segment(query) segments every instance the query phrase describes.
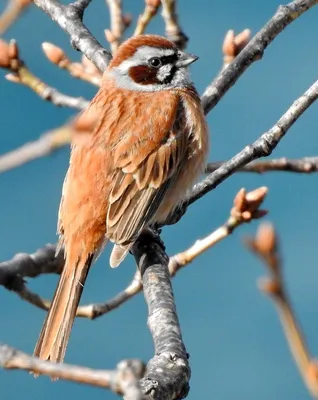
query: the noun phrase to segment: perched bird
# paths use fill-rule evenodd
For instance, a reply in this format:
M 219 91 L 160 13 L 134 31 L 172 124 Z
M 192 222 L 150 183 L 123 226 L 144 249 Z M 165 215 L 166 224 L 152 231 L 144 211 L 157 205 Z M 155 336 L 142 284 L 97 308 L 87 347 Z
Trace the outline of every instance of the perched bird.
M 110 259 L 111 268 L 120 264 L 143 229 L 157 222 L 164 221 L 170 212 L 179 204 L 205 167 L 208 148 L 208 131 L 200 99 L 189 77 L 187 67 L 198 58 L 181 51 L 171 42 L 164 38 L 154 35 L 141 35 L 130 39 L 121 45 L 104 73 L 101 88 L 85 111 L 79 117 L 78 123 L 86 119 L 96 121 L 90 133 L 77 132 L 73 138 L 69 168 L 64 183 L 59 213 L 58 229 L 60 237 L 60 246 L 65 248 L 65 265 L 51 306 L 45 321 L 34 352 L 35 356 L 54 362 L 62 362 L 83 288 L 90 266 L 108 241 L 115 242 Z

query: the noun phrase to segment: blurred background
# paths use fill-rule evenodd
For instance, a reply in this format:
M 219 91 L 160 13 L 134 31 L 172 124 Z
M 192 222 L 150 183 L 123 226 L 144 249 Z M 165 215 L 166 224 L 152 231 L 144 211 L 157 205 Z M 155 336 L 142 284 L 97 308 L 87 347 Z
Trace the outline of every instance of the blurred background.
M 258 223 L 240 228 L 231 236 L 203 255 L 176 276 L 173 284 L 180 321 L 192 368 L 190 399 L 211 398 L 226 400 L 230 398 L 288 400 L 310 398 L 288 350 L 273 304 L 257 289 L 257 281 L 265 272 L 262 264 L 242 246 L 242 236 L 255 233 Z M 270 187 L 265 205 L 269 212 L 267 219 L 274 222 L 280 235 L 285 267 L 286 283 L 313 355 L 318 354 L 318 284 L 317 207 L 318 193 L 317 176 L 275 172 L 262 175 L 237 174 L 192 206 L 180 223 L 163 229 L 163 238 L 171 255 L 183 250 L 199 238 L 205 236 L 226 220 L 235 194 L 242 186 L 250 190 L 263 185 Z M 211 160 L 227 159 L 271 127 L 296 98 L 300 96 L 317 78 L 318 62 L 317 42 L 318 36 L 317 24 L 318 12 L 317 6 L 290 25 L 266 50 L 263 60 L 254 64 L 208 116 L 212 139 Z M 47 243 L 56 241 L 56 220 L 62 184 L 69 160 L 69 149 L 65 148 L 48 157 L 43 158 L 1 175 L 0 222 L 0 260 L 10 259 L 17 252 L 33 252 Z M 281 2 L 277 0 L 262 2 L 247 0 L 199 1 L 179 0 L 180 23 L 190 39 L 188 49 L 201 57 L 192 67 L 192 76 L 200 94 L 219 71 L 222 64 L 221 47 L 225 33 L 231 28 L 238 32 L 249 27 L 254 35 L 273 14 Z M 147 310 L 141 294 L 116 310 L 94 321 L 78 319 L 74 326 L 65 362 L 96 368 L 113 368 L 120 359 L 137 357 L 147 361 L 153 354 L 152 340 L 146 324 Z M 29 141 L 35 140 L 45 131 L 60 126 L 75 113 L 70 109 L 61 109 L 43 101 L 27 88 L 6 81 L 0 70 L 0 152 L 5 153 Z M 41 49 L 41 42 L 50 41 L 62 47 L 74 61 L 80 56 L 70 48 L 68 36 L 36 7 L 31 7 L 3 37 L 17 39 L 23 58 L 34 73 L 50 85 L 67 94 L 92 98 L 96 88 L 74 79 L 48 62 Z M 45 376 L 35 380 L 27 372 L 0 371 L 1 394 L 5 400 L 73 398 L 112 399 L 116 396 L 100 389 L 60 381 L 53 383 Z M 14 294 L 0 288 L 0 340 L 28 353 L 32 352 L 45 316 L 44 312 L 22 301 Z M 131 255 L 119 269 L 112 270 L 108 267 L 109 247 L 91 271 L 82 299 L 83 303 L 104 301 L 125 287 L 136 270 Z M 318 155 L 317 120 L 318 102 L 304 114 L 278 146 L 273 156 L 301 157 Z M 104 0 L 94 0 L 85 14 L 85 22 L 94 35 L 106 46 L 103 30 L 109 27 L 109 16 Z M 57 282 L 56 276 L 42 276 L 29 282 L 32 289 L 45 297 L 51 297 Z M 123 1 L 126 12 L 131 13 L 135 21 L 143 8 L 143 1 Z M 148 32 L 163 34 L 164 24 L 159 14 L 148 27 Z M 0 0 L 0 12 L 5 8 L 6 0 Z

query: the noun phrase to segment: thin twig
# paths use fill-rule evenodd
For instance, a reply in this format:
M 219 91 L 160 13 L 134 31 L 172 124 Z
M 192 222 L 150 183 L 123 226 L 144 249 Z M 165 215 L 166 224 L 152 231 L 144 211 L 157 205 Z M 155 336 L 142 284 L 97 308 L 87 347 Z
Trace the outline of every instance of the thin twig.
M 261 161 L 254 161 L 238 169 L 237 172 L 250 172 L 257 173 L 261 174 L 267 172 L 284 171 L 282 172 L 304 173 L 306 174 L 318 172 L 318 157 L 305 157 L 297 159 L 291 159 L 284 157 L 283 158 Z M 212 173 L 225 163 L 225 161 L 216 161 L 208 164 L 206 169 L 206 173 Z
M 271 42 L 275 39 L 277 35 L 285 29 L 285 27 L 294 21 L 309 9 L 318 3 L 318 0 L 295 0 L 284 6 L 280 6 L 275 14 L 261 30 L 255 35 L 241 52 L 235 59 L 206 89 L 201 99 L 206 115 L 217 104 L 224 95 L 236 82 L 248 67 L 254 62 L 261 59 L 265 50 Z
M 223 64 L 221 72 L 226 68 L 227 68 L 230 63 L 234 61 L 234 60 L 246 46 L 250 40 L 251 32 L 248 28 L 235 35 L 234 30 L 229 30 L 226 34 L 224 39 L 222 48 L 223 56 Z
M 7 6 L 3 12 L 0 16 L 0 35 L 3 35 L 6 31 L 21 15 L 21 14 L 26 8 L 27 7 L 32 4 L 32 0 L 8 0 L 8 2 Z
M 278 240 L 273 226 L 269 223 L 265 223 L 260 226 L 255 238 L 247 238 L 245 242 L 249 249 L 257 255 L 264 263 L 270 273 L 270 277 L 260 282 L 260 289 L 272 299 L 277 309 L 290 350 L 306 385 L 314 398 L 318 398 L 318 380 L 317 374 L 313 374 L 314 367 L 317 373 L 317 366 L 311 357 L 303 334 L 299 323 L 297 322 L 293 308 L 284 283 L 282 270 L 283 268 L 281 256 L 279 251 Z
M 46 156 L 69 143 L 73 132 L 70 125 L 65 125 L 43 134 L 39 139 L 32 142 L 27 143 L 16 149 L 0 156 L 0 173 L 16 168 L 38 158 Z
M 76 98 L 59 92 L 42 81 L 31 72 L 26 65 L 23 60 L 21 60 L 18 47 L 15 41 L 8 43 L 0 39 L 0 68 L 4 68 L 12 72 L 5 77 L 11 82 L 22 84 L 28 87 L 44 100 L 52 102 L 56 106 L 70 107 L 82 110 L 88 105 L 88 101 L 81 97 Z
M 131 16 L 123 14 L 122 5 L 122 0 L 106 0 L 109 8 L 110 14 L 110 23 L 111 27 L 105 31 L 106 38 L 110 44 L 112 53 L 115 54 L 121 42 L 123 34 L 130 24 L 131 20 Z
M 260 207 L 265 199 L 268 191 L 267 187 L 261 187 L 250 192 L 246 192 L 245 189 L 241 189 L 234 198 L 233 207 L 230 212 L 230 216 L 225 223 L 209 235 L 195 242 L 193 246 L 182 252 L 170 258 L 169 265 L 169 270 L 172 277 L 182 268 L 190 263 L 200 255 L 231 234 L 236 228 L 245 223 L 249 223 L 253 220 L 258 219 L 266 215 L 267 211 L 260 209 Z
M 90 0 L 82 1 L 76 1 L 67 5 L 62 5 L 59 0 L 34 0 L 35 4 L 45 12 L 70 36 L 71 44 L 73 48 L 80 51 L 97 66 L 99 70 L 103 72 L 106 68 L 112 56 L 110 52 L 103 48 L 99 42 L 94 38 L 82 21 L 84 11 L 90 2 Z
M 0 344 L 0 367 L 7 369 L 16 369 L 30 371 L 38 373 L 42 375 L 47 375 L 53 378 L 58 378 L 71 381 L 110 389 L 116 393 L 127 396 L 131 399 L 137 399 L 135 397 L 139 390 L 137 380 L 141 378 L 144 372 L 144 366 L 142 362 L 134 359 L 121 361 L 117 366 L 116 370 L 96 370 L 88 368 L 66 364 L 52 363 L 48 361 L 44 361 L 26 354 L 4 344 Z
M 89 61 L 90 64 L 88 66 L 87 59 L 83 57 L 81 63 L 77 62 L 72 62 L 67 56 L 63 49 L 51 43 L 45 42 L 42 44 L 42 48 L 45 54 L 49 60 L 60 68 L 68 71 L 71 76 L 78 79 L 88 82 L 96 86 L 100 86 L 101 84 L 102 75 L 98 69 Z
M 165 22 L 165 29 L 167 38 L 176 44 L 180 49 L 183 49 L 187 46 L 188 38 L 183 31 L 179 23 L 176 9 L 176 5 L 177 1 L 175 0 L 161 0 L 162 4 L 162 16 Z
M 145 0 L 145 7 L 143 13 L 139 16 L 136 27 L 134 32 L 134 36 L 136 36 L 144 33 L 147 27 L 152 19 L 157 13 L 161 4 L 161 0 Z
M 138 269 L 132 280 L 126 288 L 120 292 L 115 296 L 107 301 L 103 303 L 96 303 L 82 306 L 78 307 L 77 316 L 91 319 L 95 319 L 110 312 L 111 311 L 117 308 L 133 297 L 138 293 L 142 291 L 142 283 L 140 274 Z

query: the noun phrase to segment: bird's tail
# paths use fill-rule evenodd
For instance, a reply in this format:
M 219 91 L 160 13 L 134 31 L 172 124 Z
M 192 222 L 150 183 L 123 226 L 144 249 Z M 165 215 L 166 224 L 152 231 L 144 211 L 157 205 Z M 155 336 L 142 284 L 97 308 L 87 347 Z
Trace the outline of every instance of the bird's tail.
M 49 360 L 52 362 L 63 362 L 67 345 L 74 320 L 89 268 L 92 262 L 93 257 L 89 257 L 85 262 L 78 262 L 77 265 L 69 265 L 67 261 L 61 275 L 58 286 L 55 293 L 54 298 L 44 323 L 34 351 L 34 356 L 38 357 L 44 360 Z

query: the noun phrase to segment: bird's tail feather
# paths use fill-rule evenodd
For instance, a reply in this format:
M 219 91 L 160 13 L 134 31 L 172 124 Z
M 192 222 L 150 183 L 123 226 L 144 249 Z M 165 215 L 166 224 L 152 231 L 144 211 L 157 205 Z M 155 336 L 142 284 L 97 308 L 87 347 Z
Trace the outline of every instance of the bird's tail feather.
M 34 351 L 34 355 L 44 360 L 49 360 L 52 362 L 63 362 L 67 345 L 84 285 L 93 257 L 91 256 L 84 262 L 78 262 L 77 265 L 68 265 L 67 261 L 63 270 L 55 293 L 54 298 L 44 323 Z

